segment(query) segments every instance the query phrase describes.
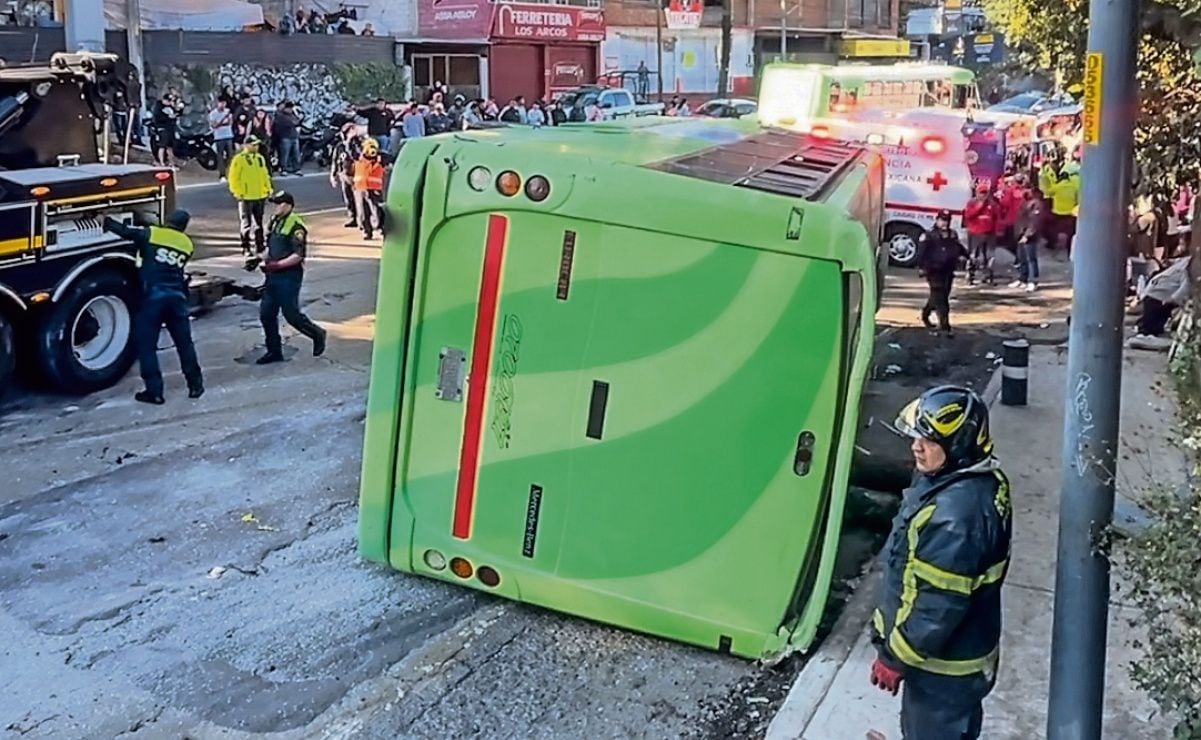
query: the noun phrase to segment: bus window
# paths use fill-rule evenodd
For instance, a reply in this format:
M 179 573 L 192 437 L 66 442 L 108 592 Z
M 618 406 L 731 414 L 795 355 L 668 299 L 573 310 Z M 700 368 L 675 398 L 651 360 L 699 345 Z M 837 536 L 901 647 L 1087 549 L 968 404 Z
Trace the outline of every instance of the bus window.
M 975 107 L 975 84 L 969 85 L 962 84 L 960 85 L 954 85 L 954 92 L 951 107 L 955 109 L 966 109 Z

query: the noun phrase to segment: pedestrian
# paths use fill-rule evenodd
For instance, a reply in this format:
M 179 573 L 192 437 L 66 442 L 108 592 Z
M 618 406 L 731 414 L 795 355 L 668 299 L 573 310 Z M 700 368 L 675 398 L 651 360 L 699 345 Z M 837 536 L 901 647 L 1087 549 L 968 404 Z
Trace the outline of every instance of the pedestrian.
M 177 120 L 179 112 L 176 108 L 176 100 L 170 91 L 163 94 L 153 107 L 152 121 L 155 145 L 155 151 L 158 167 L 175 167 L 174 152 L 177 133 Z
M 373 37 L 377 35 L 371 23 L 365 23 L 362 31 L 360 35 L 366 37 Z
M 244 144 L 251 134 L 251 126 L 256 114 L 256 108 L 253 97 L 249 93 L 243 92 L 237 109 L 233 111 L 235 140 L 240 144 Z
M 357 35 L 353 27 L 346 18 L 343 18 L 336 28 L 336 34 L 341 35 Z
M 1076 212 L 1079 201 L 1079 179 L 1065 171 L 1059 171 L 1048 195 L 1051 199 L 1052 231 L 1056 248 L 1070 255 L 1070 246 L 1076 231 Z
M 675 117 L 679 115 L 680 100 L 679 96 L 673 96 L 666 107 L 664 112 L 664 116 Z
M 1188 224 L 1191 220 L 1195 193 L 1188 176 L 1182 173 L 1176 176 L 1177 190 L 1176 196 L 1173 202 L 1173 210 L 1176 218 L 1180 224 Z
M 378 97 L 373 106 L 357 108 L 357 114 L 366 120 L 367 126 L 367 136 L 376 140 L 380 147 L 385 150 L 389 150 L 391 143 L 390 139 L 392 123 L 394 115 L 388 108 L 386 98 Z
M 330 182 L 331 186 L 339 189 L 349 218 L 344 227 L 358 227 L 358 213 L 353 182 L 355 164 L 361 153 L 361 143 L 354 122 L 346 122 L 342 127 L 338 138 L 335 143 L 331 159 Z
M 464 96 L 460 94 L 455 96 L 451 107 L 447 112 L 450 122 L 450 130 L 463 130 L 462 119 L 465 113 L 466 105 L 466 100 Z
M 103 229 L 135 245 L 142 287 L 142 296 L 134 324 L 134 333 L 144 390 L 135 394 L 135 401 L 158 405 L 165 403 L 163 380 L 157 354 L 157 344 L 161 328 L 165 326 L 175 346 L 187 384 L 189 398 L 198 399 L 204 392 L 203 378 L 191 334 L 187 277 L 184 269 L 194 252 L 193 244 L 185 233 L 189 220 L 188 211 L 174 210 L 162 226 L 137 227 L 126 225 L 110 217 L 104 218 Z
M 516 98 L 512 98 L 506 106 L 501 111 L 498 117 L 499 121 L 510 124 L 517 124 L 521 123 L 521 113 L 519 112 Z
M 585 103 L 584 109 L 585 115 L 586 122 L 600 122 L 606 119 L 605 111 L 599 105 L 596 97 L 590 97 Z
M 1005 178 L 1001 181 L 997 196 L 997 211 L 998 215 L 996 233 L 996 244 L 1010 251 L 1015 257 L 1016 262 L 1017 253 L 1015 233 L 1015 226 L 1018 212 L 1025 200 L 1025 177 L 1019 174 L 1015 174 Z
M 226 180 L 229 163 L 234 154 L 233 115 L 224 98 L 218 98 L 213 109 L 209 112 L 208 119 L 214 138 L 214 148 L 217 156 L 219 181 L 223 182 Z
M 645 60 L 640 60 L 639 64 L 636 71 L 637 81 L 637 87 L 638 97 L 640 101 L 644 101 L 648 98 L 649 92 L 649 70 L 646 65 Z
M 677 115 L 680 117 L 690 117 L 692 114 L 686 98 L 681 98 L 679 106 L 677 110 Z
M 402 128 L 405 139 L 408 140 L 421 138 L 426 135 L 426 124 L 425 117 L 422 115 L 416 100 L 410 102 L 409 109 L 402 115 Z
M 481 104 L 480 101 L 471 101 L 467 106 L 464 112 L 461 120 L 462 130 L 467 130 L 473 128 L 478 128 L 483 122 L 483 116 L 480 108 Z
M 998 218 L 996 201 L 991 196 L 988 182 L 979 182 L 976 187 L 975 194 L 965 206 L 963 221 L 968 232 L 969 266 L 969 285 L 975 285 L 977 272 L 984 271 L 986 284 L 993 285 L 993 252 L 995 245 L 995 231 Z
M 555 100 L 551 104 L 549 115 L 551 125 L 555 126 L 559 126 L 567 123 L 568 117 L 566 113 L 563 109 L 563 105 L 559 100 Z
M 543 101 L 539 100 L 529 109 L 527 116 L 527 120 L 530 126 L 535 128 L 539 128 L 545 125 L 547 120 Z
M 442 102 L 435 102 L 426 118 L 426 132 L 431 135 L 447 132 L 451 129 L 451 119 L 446 113 Z
M 249 137 L 257 139 L 264 146 L 270 146 L 274 141 L 272 122 L 272 118 L 265 109 L 260 108 L 255 110 L 249 125 Z M 269 173 L 273 171 L 270 158 L 265 156 L 265 161 Z M 278 147 L 276 151 L 278 154 Z
M 315 9 L 309 12 L 308 25 L 311 33 L 316 34 L 327 34 L 328 30 L 328 25 L 326 20 L 324 14 L 320 13 Z
M 1010 284 L 1010 288 L 1017 288 L 1025 284 L 1027 292 L 1036 291 L 1040 276 L 1038 254 L 1044 238 L 1046 215 L 1046 206 L 1041 193 L 1036 189 L 1026 189 L 1023 194 L 1024 199 L 1018 213 L 1015 223 L 1015 233 L 1017 237 L 1017 258 L 1018 278 Z
M 376 229 L 383 229 L 380 217 L 384 185 L 384 167 L 381 161 L 378 145 L 372 139 L 367 139 L 364 143 L 360 157 L 354 164 L 353 181 L 360 226 L 366 240 L 373 240 Z
M 967 250 L 951 227 L 951 212 L 944 209 L 937 214 L 934 227 L 921 236 L 918 246 L 918 265 L 920 275 L 924 276 L 928 285 L 928 299 L 921 312 L 922 323 L 928 328 L 934 329 L 930 314 L 935 313 L 939 320 L 938 329 L 949 335 L 952 331 L 949 318 L 950 312 L 949 299 L 956 269 L 961 259 L 968 257 Z
M 300 175 L 301 159 L 299 133 L 300 119 L 292 102 L 285 100 L 275 114 L 272 126 L 278 141 L 280 156 L 280 166 L 281 174 L 287 174 Z
M 266 161 L 260 150 L 261 142 L 252 135 L 230 162 L 228 181 L 230 192 L 237 201 L 240 229 L 241 248 L 244 255 L 251 255 L 251 235 L 253 234 L 255 254 L 264 249 L 264 235 L 263 226 L 265 201 L 272 191 L 272 184 Z
M 256 360 L 256 364 L 263 365 L 283 361 L 282 343 L 279 331 L 279 315 L 282 311 L 285 321 L 313 342 L 313 356 L 320 356 L 325 350 L 327 333 L 300 310 L 299 297 L 304 275 L 304 264 L 307 252 L 307 226 L 295 211 L 295 199 L 287 191 L 279 191 L 269 198 L 276 208 L 270 224 L 266 257 L 260 266 L 266 277 L 260 308 L 260 318 L 265 337 L 266 353 Z
M 1141 310 L 1141 314 L 1136 325 L 1137 337 L 1160 337 L 1164 332 L 1174 310 L 1185 303 L 1189 298 L 1190 284 L 1188 269 L 1191 257 L 1186 257 L 1172 262 L 1169 266 L 1150 277 L 1138 292 Z
M 983 701 L 995 684 L 1002 619 L 1001 593 L 1011 551 L 1012 515 L 1010 484 L 994 454 L 987 407 L 975 392 L 951 385 L 929 389 L 900 412 L 894 427 L 910 439 L 916 470 L 912 486 L 906 489 L 885 548 L 883 584 L 879 605 L 873 615 L 873 640 L 878 654 L 870 670 L 870 683 L 893 694 L 902 691 L 901 729 L 904 740 L 978 739 L 983 721 Z

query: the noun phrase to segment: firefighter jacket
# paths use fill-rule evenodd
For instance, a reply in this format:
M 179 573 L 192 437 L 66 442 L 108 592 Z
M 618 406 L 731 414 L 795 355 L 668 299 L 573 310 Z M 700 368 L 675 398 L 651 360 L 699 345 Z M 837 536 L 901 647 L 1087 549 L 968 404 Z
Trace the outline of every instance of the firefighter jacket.
M 384 187 L 384 167 L 378 158 L 362 157 L 354 163 L 353 185 L 354 191 L 368 191 L 381 192 Z
M 132 242 L 137 249 L 136 261 L 139 269 L 144 295 L 168 293 L 187 295 L 189 283 L 184 268 L 194 252 L 193 243 L 187 235 L 175 229 L 161 226 L 140 227 L 128 226 L 107 217 L 104 222 L 104 229 Z
M 252 201 L 265 200 L 272 192 L 272 185 L 266 162 L 262 154 L 244 148 L 234 156 L 230 163 L 228 173 L 229 189 L 234 198 L 241 201 Z
M 993 457 L 972 467 L 932 476 L 919 474 L 906 492 L 887 544 L 881 601 L 873 616 L 874 637 L 883 660 L 899 667 L 910 677 L 924 672 L 943 676 L 983 678 L 991 685 L 997 667 L 1001 629 L 1001 586 L 1008 568 L 1011 533 L 1010 484 Z

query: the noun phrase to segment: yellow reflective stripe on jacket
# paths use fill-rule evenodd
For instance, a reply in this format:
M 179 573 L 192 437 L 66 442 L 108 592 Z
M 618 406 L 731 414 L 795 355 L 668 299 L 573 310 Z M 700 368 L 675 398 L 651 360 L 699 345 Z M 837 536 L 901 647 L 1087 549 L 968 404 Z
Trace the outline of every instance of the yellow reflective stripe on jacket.
M 193 243 L 187 235 L 174 229 L 156 226 L 151 226 L 149 230 L 150 234 L 150 243 L 155 246 L 162 246 L 191 256 L 194 251 Z
M 983 575 L 976 577 L 970 577 L 947 571 L 929 563 L 914 558 L 912 562 L 914 566 L 915 575 L 933 586 L 942 590 L 954 592 L 966 595 L 970 595 L 979 588 L 1000 580 L 1004 573 L 1008 560 L 1004 560 L 990 567 Z
M 874 627 L 878 635 L 884 638 L 885 632 L 885 623 L 882 611 L 877 607 L 873 612 L 872 618 Z
M 907 665 L 933 673 L 950 676 L 966 676 L 981 672 L 989 673 L 995 670 L 1000 647 L 995 648 L 988 654 L 980 658 L 960 660 L 950 660 L 924 657 L 912 648 L 899 630 L 894 629 L 888 640 L 888 648 L 896 658 Z
M 908 548 L 908 556 L 902 578 L 902 593 L 901 604 L 897 612 L 893 628 L 894 632 L 906 621 L 913 609 L 917 595 L 916 554 L 919 532 L 928 523 L 934 512 L 936 506 L 932 503 L 919 510 L 910 524 L 907 532 Z

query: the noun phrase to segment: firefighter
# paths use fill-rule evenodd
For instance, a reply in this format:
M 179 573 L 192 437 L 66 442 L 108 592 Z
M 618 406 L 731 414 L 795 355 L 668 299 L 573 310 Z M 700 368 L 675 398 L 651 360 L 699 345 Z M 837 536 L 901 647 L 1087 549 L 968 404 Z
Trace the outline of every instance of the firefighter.
M 970 255 L 969 268 L 969 285 L 975 285 L 977 271 L 984 271 L 985 281 L 988 285 L 993 285 L 993 253 L 996 241 L 995 233 L 998 219 L 998 205 L 991 193 L 991 187 L 987 182 L 981 181 L 975 186 L 975 195 L 966 204 L 963 217 L 964 225 L 968 232 L 968 246 Z
M 908 740 L 976 739 L 980 734 L 983 716 L 982 701 L 995 684 L 1001 628 L 1001 590 L 1009 562 L 1011 534 L 1010 485 L 993 453 L 987 407 L 972 390 L 942 385 L 927 391 L 902 410 L 895 423 L 898 432 L 910 437 L 916 470 L 913 485 L 906 489 L 886 547 L 881 601 L 873 616 L 873 639 L 878 653 L 869 675 L 872 684 L 894 694 L 903 686 L 901 718 L 902 736 Z
M 104 220 L 103 229 L 133 243 L 138 248 L 137 258 L 142 286 L 142 297 L 134 328 L 141 375 L 145 389 L 135 394 L 135 401 L 159 405 L 165 403 L 163 380 L 157 356 L 157 343 L 161 328 L 165 326 L 175 345 L 187 384 L 189 398 L 198 399 L 204 392 L 203 378 L 191 335 L 187 278 L 184 269 L 194 251 L 192 242 L 185 233 L 190 217 L 188 211 L 176 210 L 168 216 L 164 226 L 136 227 L 128 226 L 108 217 Z
M 228 186 L 238 205 L 241 245 L 243 255 L 251 255 L 250 240 L 253 232 L 255 253 L 263 252 L 264 244 L 263 224 L 266 198 L 272 193 L 272 184 L 266 160 L 260 151 L 261 141 L 252 134 L 246 141 L 242 149 L 231 159 L 228 175 Z
M 339 189 L 349 217 L 344 227 L 350 228 L 359 226 L 355 192 L 353 186 L 354 165 L 360 156 L 361 148 L 361 138 L 356 132 L 356 125 L 352 122 L 347 122 L 342 127 L 339 137 L 335 143 L 331 160 L 330 180 L 331 186 Z
M 294 212 L 295 204 L 294 197 L 286 191 L 279 191 L 268 199 L 277 207 L 269 228 L 266 257 L 260 266 L 266 277 L 260 308 L 260 317 L 265 336 L 266 352 L 255 364 L 263 365 L 283 361 L 283 356 L 278 320 L 281 311 L 289 324 L 313 342 L 314 357 L 322 355 L 326 345 L 326 332 L 299 309 L 299 296 L 304 274 L 304 263 L 307 247 L 307 228 L 302 219 Z
M 361 157 L 354 163 L 353 176 L 353 185 L 359 217 L 359 224 L 366 240 L 373 239 L 375 229 L 381 228 L 380 209 L 384 184 L 384 167 L 380 158 L 379 146 L 374 139 L 369 138 L 364 142 Z
M 937 214 L 934 227 L 922 236 L 919 242 L 918 265 L 920 274 L 926 278 L 929 290 L 928 299 L 921 313 L 922 323 L 931 330 L 936 327 L 931 321 L 931 314 L 936 313 L 939 320 L 938 328 L 949 336 L 952 330 L 949 320 L 949 299 L 956 269 L 961 259 L 968 256 L 967 250 L 955 232 L 950 228 L 951 212 L 945 209 Z

